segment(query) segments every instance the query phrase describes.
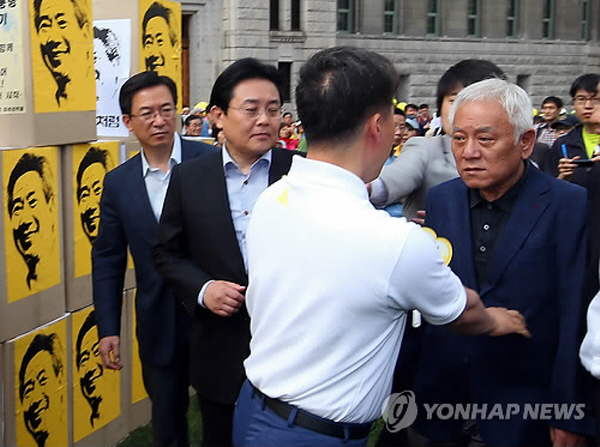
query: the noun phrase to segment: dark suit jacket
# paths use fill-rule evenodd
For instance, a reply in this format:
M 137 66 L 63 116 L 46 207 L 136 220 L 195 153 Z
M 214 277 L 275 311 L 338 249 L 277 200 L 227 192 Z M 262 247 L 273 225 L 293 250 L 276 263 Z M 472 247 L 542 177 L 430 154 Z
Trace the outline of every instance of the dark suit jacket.
M 249 319 L 245 306 L 231 317 L 221 317 L 198 305 L 197 298 L 204 284 L 210 280 L 227 280 L 246 286 L 248 279 L 231 216 L 221 151 L 176 167 L 173 173 L 160 223 L 158 241 L 154 251 L 155 261 L 158 268 L 172 287 L 177 298 L 182 301 L 188 313 L 194 317 L 191 344 L 191 382 L 201 397 L 224 404 L 234 404 L 244 379 L 243 361 L 249 354 L 249 342 L 250 338 Z M 269 183 L 276 181 L 289 170 L 293 152 L 273 148 L 273 154 L 269 175 Z
M 169 288 L 165 284 L 162 277 L 154 267 L 152 250 L 159 226 L 151 207 L 142 173 L 141 155 L 137 154 L 126 162 L 107 173 L 104 182 L 104 189 L 101 200 L 101 215 L 99 231 L 92 250 L 93 276 L 93 294 L 99 337 L 119 335 L 122 303 L 123 284 L 127 261 L 128 246 L 134 260 L 137 290 L 135 303 L 137 322 L 137 331 L 141 360 L 157 366 L 165 366 L 171 362 L 176 339 L 177 319 L 176 303 Z M 211 145 L 182 139 L 182 162 L 206 153 L 216 151 Z
M 423 353 L 416 377 L 415 394 L 419 403 L 488 403 L 489 409 L 498 402 L 506 412 L 507 404 L 520 404 L 521 413 L 506 420 L 495 419 L 478 421 L 483 440 L 488 445 L 517 446 L 549 445 L 548 424 L 571 431 L 580 432 L 584 430 L 579 420 L 524 420 L 523 411 L 525 403 L 578 403 L 585 402 L 578 393 L 578 378 L 582 372 L 578 359 L 578 353 L 584 321 L 581 291 L 584 277 L 585 241 L 585 191 L 580 187 L 552 178 L 536 169 L 529 169 L 528 173 L 490 264 L 489 274 L 484 284 L 477 283 L 470 227 L 469 189 L 459 177 L 432 189 L 427 199 L 426 224 L 451 242 L 454 251 L 450 266 L 466 286 L 477 290 L 486 306 L 499 306 L 518 310 L 524 315 L 533 338 L 526 339 L 518 335 L 499 337 L 480 336 L 468 337 L 460 336 L 443 327 L 428 326 L 424 336 Z M 462 420 L 426 420 L 422 411 L 416 426 L 417 431 L 434 440 L 444 440 L 454 438 L 460 429 Z

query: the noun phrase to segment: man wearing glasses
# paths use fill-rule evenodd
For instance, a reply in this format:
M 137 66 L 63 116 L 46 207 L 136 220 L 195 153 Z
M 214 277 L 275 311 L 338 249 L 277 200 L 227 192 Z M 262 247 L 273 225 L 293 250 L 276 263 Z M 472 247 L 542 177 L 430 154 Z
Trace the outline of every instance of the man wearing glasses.
M 281 115 L 282 96 L 276 68 L 247 57 L 233 63 L 217 79 L 213 87 L 210 100 L 212 117 L 217 127 L 224 129 L 225 141 L 222 150 L 178 166 L 174 169 L 159 227 L 158 241 L 154 251 L 156 266 L 170 284 L 178 300 L 183 301 L 186 310 L 194 319 L 191 347 L 191 381 L 198 394 L 203 426 L 203 446 L 226 446 L 232 443 L 232 422 L 234 405 L 244 380 L 243 360 L 248 357 L 250 336 L 249 319 L 245 304 L 245 292 L 248 281 L 246 257 L 246 230 L 254 205 L 260 193 L 289 170 L 294 152 L 273 148 L 278 137 Z
M 214 151 L 213 147 L 202 143 L 182 140 L 175 132 L 177 95 L 175 85 L 171 79 L 150 71 L 137 74 L 124 83 L 120 91 L 119 101 L 124 123 L 137 138 L 141 146 L 140 153 L 106 175 L 100 206 L 100 225 L 92 252 L 93 293 L 102 362 L 106 368 L 118 370 L 122 369 L 120 349 L 120 329 L 123 283 L 127 262 L 127 247 L 131 252 L 135 266 L 137 288 L 136 301 L 137 334 L 145 388 L 152 401 L 152 416 L 154 431 L 154 446 L 188 445 L 186 414 L 188 403 L 189 376 L 188 321 L 184 311 L 154 266 L 151 251 L 156 238 L 161 211 L 173 168 L 179 163 L 202 154 Z

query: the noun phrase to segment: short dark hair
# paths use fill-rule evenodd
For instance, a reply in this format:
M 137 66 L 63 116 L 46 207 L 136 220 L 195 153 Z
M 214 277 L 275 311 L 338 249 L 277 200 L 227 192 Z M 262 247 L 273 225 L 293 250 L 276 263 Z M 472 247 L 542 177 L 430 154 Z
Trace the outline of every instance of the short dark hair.
M 194 115 L 189 115 L 185 120 L 184 125 L 187 126 L 192 122 L 197 120 L 202 121 L 204 121 L 203 120 L 202 116 L 193 114 Z
M 410 108 L 414 108 L 412 109 L 418 110 L 419 108 L 416 104 L 412 103 L 410 103 L 406 105 L 404 110 L 406 111 L 406 109 Z
M 99 163 L 102 164 L 106 171 L 107 171 L 113 167 L 112 159 L 109 152 L 100 148 L 92 146 L 86 153 L 80 162 L 76 176 L 77 190 L 76 188 L 78 202 L 80 201 L 81 189 L 81 181 L 83 174 L 88 167 L 95 163 Z
M 177 104 L 177 90 L 174 81 L 166 76 L 162 76 L 153 71 L 144 71 L 130 77 L 121 87 L 119 95 L 119 103 L 121 111 L 123 115 L 130 115 L 131 113 L 132 99 L 135 93 L 141 90 L 161 85 L 167 86 L 172 95 L 174 104 Z
M 422 109 L 427 108 L 425 109 L 429 109 L 429 105 L 427 103 L 423 103 L 419 105 L 419 110 Z
M 171 17 L 172 11 L 168 8 L 165 7 L 158 2 L 154 2 L 146 11 L 143 18 L 142 27 L 142 46 L 144 46 L 144 37 L 146 30 L 147 23 L 153 18 L 160 17 L 164 19 L 167 23 L 169 30 L 169 37 L 173 46 L 177 43 L 177 37 L 174 31 L 171 26 Z
M 89 20 L 87 12 L 81 0 L 69 0 L 72 4 L 75 16 L 77 20 L 80 29 L 84 27 L 84 25 L 89 24 Z M 33 6 L 34 8 L 34 22 L 36 27 L 36 31 L 40 32 L 39 31 L 40 17 L 40 11 L 43 0 L 34 0 Z
M 27 152 L 22 155 L 10 173 L 9 180 L 7 186 L 7 191 L 8 199 L 7 203 L 9 215 L 12 219 L 12 209 L 14 197 L 14 188 L 18 179 L 28 172 L 37 172 L 42 180 L 42 187 L 47 204 L 50 202 L 54 195 L 52 183 L 52 176 L 48 161 L 44 156 L 37 155 Z
M 590 73 L 589 74 L 585 74 L 575 79 L 570 88 L 570 95 L 573 99 L 577 93 L 577 91 L 582 90 L 589 92 L 598 93 L 597 90 L 598 83 L 600 82 L 600 74 Z
M 505 73 L 491 61 L 480 59 L 468 59 L 459 62 L 451 67 L 443 74 L 438 83 L 437 92 L 437 104 L 438 113 L 441 113 L 441 109 L 443 98 L 449 94 L 458 87 L 463 88 L 482 80 L 495 77 L 502 79 L 506 79 Z
M 282 116 L 282 118 L 285 118 L 287 116 L 292 116 L 292 113 L 290 112 L 284 112 Z
M 394 107 L 394 114 L 396 115 L 400 115 L 406 117 L 406 113 L 401 109 L 397 107 Z
M 78 371 L 80 367 L 81 357 L 81 346 L 84 338 L 86 334 L 96 326 L 95 312 L 93 309 L 88 315 L 84 321 L 78 333 L 76 344 L 76 364 Z
M 28 347 L 22 359 L 19 372 L 19 393 L 20 401 L 23 402 L 25 387 L 25 376 L 27 367 L 33 358 L 40 352 L 45 351 L 49 353 L 52 359 L 52 366 L 55 376 L 58 377 L 63 371 L 63 363 L 60 354 L 60 346 L 56 332 L 48 335 L 44 334 L 37 334 Z
M 555 96 L 547 96 L 542 102 L 542 107 L 547 103 L 552 103 L 556 105 L 559 109 L 563 107 L 563 101 L 559 98 Z
M 278 90 L 280 102 L 282 102 L 282 88 L 277 69 L 273 66 L 265 64 L 254 58 L 244 58 L 235 62 L 225 69 L 217 78 L 213 86 L 209 103 L 211 107 L 216 106 L 223 110 L 224 114 L 227 112 L 234 88 L 240 83 L 246 80 L 253 79 L 263 79 L 272 82 Z
M 391 111 L 392 101 L 399 82 L 399 77 L 392 63 L 386 58 L 376 53 L 364 49 L 352 47 L 335 47 L 318 52 L 309 59 L 300 70 L 299 82 L 296 88 L 296 100 L 298 116 L 304 126 L 307 142 L 312 143 L 323 141 L 344 140 L 354 135 L 366 118 L 376 111 Z

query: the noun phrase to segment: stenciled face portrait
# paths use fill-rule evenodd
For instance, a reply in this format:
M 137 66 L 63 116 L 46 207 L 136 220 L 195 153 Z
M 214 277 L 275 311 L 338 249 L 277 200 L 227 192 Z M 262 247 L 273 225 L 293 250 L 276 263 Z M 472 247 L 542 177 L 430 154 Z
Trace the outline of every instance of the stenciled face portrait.
M 20 168 L 24 171 L 16 173 L 14 183 L 9 183 L 9 214 L 15 246 L 28 267 L 27 284 L 31 290 L 33 281 L 38 279 L 38 267 L 41 261 L 51 253 L 55 238 L 55 225 L 53 216 L 54 194 L 43 183 L 48 180 L 43 178 L 44 171 L 41 172 L 35 168 L 43 166 L 44 162 L 41 158 L 29 157 L 20 159 L 25 161 L 14 169 Z
M 61 279 L 60 246 L 60 238 L 57 196 L 58 186 L 55 174 L 58 167 L 58 147 L 45 147 L 2 151 L 2 171 L 4 180 L 5 202 L 5 260 L 8 267 L 5 272 L 9 303 L 49 288 L 60 283 Z
M 97 101 L 103 100 L 109 100 L 116 97 L 119 89 L 119 78 L 121 57 L 120 54 L 120 46 L 117 38 L 114 32 L 107 28 L 102 28 L 94 27 L 94 38 L 93 42 L 94 50 L 94 60 L 96 87 L 96 95 Z
M 103 189 L 104 178 L 108 170 L 112 169 L 114 165 L 111 155 L 108 151 L 92 145 L 82 159 L 79 165 L 76 176 L 76 186 L 78 207 L 82 228 L 90 243 L 92 244 L 97 236 L 100 217 L 100 201 Z
M 66 411 L 64 384 L 65 373 L 63 366 L 62 351 L 58 342 L 57 334 L 38 334 L 33 339 L 22 359 L 19 374 L 19 393 L 25 429 L 34 440 L 38 447 L 49 445 L 58 445 L 66 432 L 66 428 L 61 428 L 61 420 Z M 31 442 L 19 442 L 19 445 L 31 445 Z
M 78 189 L 79 209 L 82 227 L 89 240 L 92 245 L 97 235 L 100 216 L 100 200 L 103 189 L 103 183 L 104 177 L 107 171 L 102 163 L 97 162 L 88 166 L 83 172 L 81 179 L 81 183 Z
M 162 76 L 166 76 L 173 80 L 177 87 L 178 99 L 177 107 L 181 108 L 181 79 L 182 75 L 181 64 L 181 7 L 179 3 L 166 0 L 140 0 L 140 11 L 144 11 L 140 18 L 141 62 L 146 71 L 153 71 Z
M 36 111 L 40 112 L 64 110 L 88 110 L 93 108 L 93 102 L 90 102 L 93 86 L 92 30 L 91 23 L 91 2 L 87 0 L 30 0 L 32 5 L 33 19 L 32 51 L 40 51 L 41 60 L 54 82 L 53 88 L 54 104 L 43 104 L 50 86 L 46 81 L 47 74 L 37 73 L 37 57 L 33 59 L 34 69 L 34 82 L 36 101 Z
M 103 388 L 104 381 L 102 379 L 104 371 L 99 351 L 99 342 L 95 323 L 94 312 L 92 311 L 80 329 L 77 340 L 76 353 L 76 362 L 80 388 L 83 396 L 89 405 L 91 410 L 89 418 L 90 426 L 93 427 L 96 420 L 100 418 L 100 407 L 103 400 L 103 394 L 105 394 Z
M 169 76 L 176 83 L 178 83 L 179 73 L 179 59 L 177 43 L 177 35 L 175 29 L 171 25 L 171 21 L 174 20 L 173 11 L 155 2 L 149 8 L 144 18 L 145 24 L 143 31 L 142 42 L 142 51 L 144 56 L 146 71 L 156 71 L 159 75 Z

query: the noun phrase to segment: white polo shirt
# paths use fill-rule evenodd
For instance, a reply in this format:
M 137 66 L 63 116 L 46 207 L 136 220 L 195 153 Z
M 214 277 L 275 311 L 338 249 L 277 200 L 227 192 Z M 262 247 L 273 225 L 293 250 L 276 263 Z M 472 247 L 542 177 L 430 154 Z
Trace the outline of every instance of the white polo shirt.
M 390 392 L 393 372 L 406 320 L 406 310 L 417 308 L 431 324 L 447 324 L 458 318 L 466 306 L 466 294 L 460 281 L 444 263 L 432 238 L 416 225 L 374 209 L 369 201 L 364 182 L 354 174 L 332 164 L 294 157 L 289 174 L 267 189 L 256 203 L 247 233 L 249 280 L 246 302 L 251 319 L 251 354 L 244 364 L 249 381 L 267 396 L 280 399 L 319 416 L 339 422 L 366 423 L 380 417 L 382 402 Z

